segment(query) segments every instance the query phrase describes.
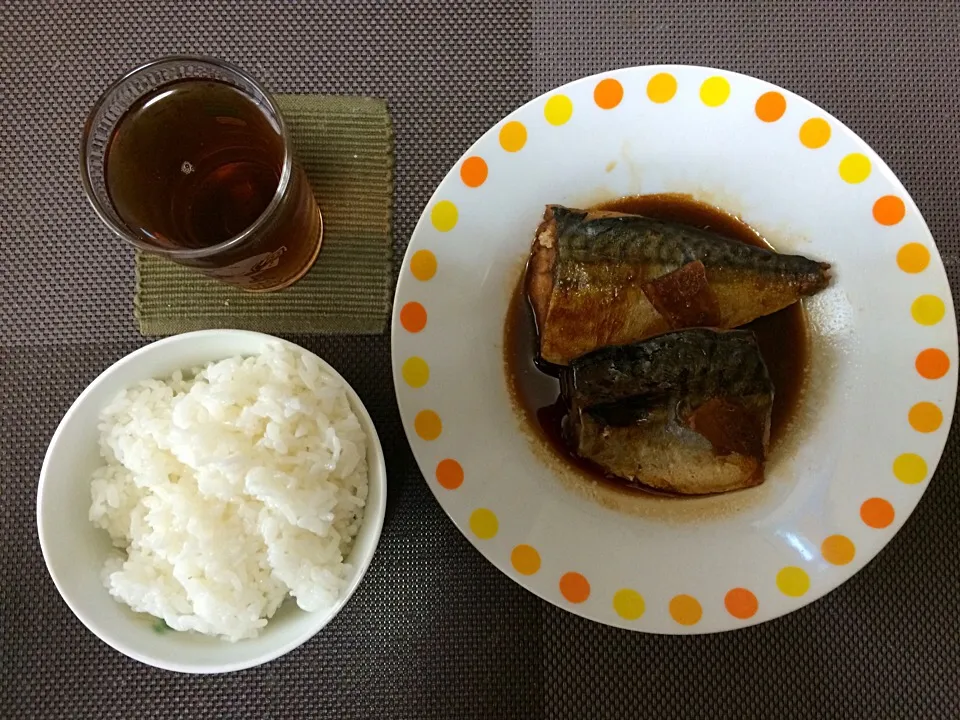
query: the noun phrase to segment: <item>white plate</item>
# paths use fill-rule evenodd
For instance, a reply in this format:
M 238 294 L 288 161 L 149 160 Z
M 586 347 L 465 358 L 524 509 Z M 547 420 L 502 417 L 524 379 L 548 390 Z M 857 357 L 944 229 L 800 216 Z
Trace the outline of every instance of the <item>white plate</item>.
M 922 495 L 944 448 L 956 397 L 957 336 L 949 285 L 933 240 L 913 201 L 882 160 L 847 127 L 811 103 L 771 84 L 733 73 L 697 67 L 664 66 L 627 69 L 583 79 L 533 100 L 493 127 L 471 147 L 440 185 L 418 223 L 408 249 L 396 294 L 393 328 L 393 373 L 403 421 L 418 463 L 442 506 L 465 535 L 497 567 L 541 598 L 588 618 L 615 626 L 659 633 L 702 633 L 740 628 L 794 611 L 836 587 L 868 563 L 906 521 Z M 833 286 L 807 303 L 813 333 L 812 380 L 795 432 L 769 460 L 765 485 L 738 493 L 694 500 L 650 499 L 618 503 L 572 474 L 533 441 L 510 401 L 504 374 L 502 342 L 505 313 L 545 204 L 587 205 L 622 195 L 685 192 L 744 218 L 779 248 L 833 263 Z

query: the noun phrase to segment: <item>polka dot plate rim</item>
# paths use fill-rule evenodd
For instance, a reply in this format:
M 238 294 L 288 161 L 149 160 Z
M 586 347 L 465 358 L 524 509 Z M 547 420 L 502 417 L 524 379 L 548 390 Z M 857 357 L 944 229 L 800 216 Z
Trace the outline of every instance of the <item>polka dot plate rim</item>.
M 396 290 L 392 331 L 393 375 L 403 424 L 420 469 L 442 507 L 472 544 L 509 578 L 556 606 L 602 623 L 637 631 L 688 635 L 730 630 L 764 622 L 802 608 L 851 578 L 889 542 L 914 510 L 937 467 L 949 430 L 957 389 L 957 333 L 951 292 L 936 245 L 914 202 L 882 159 L 838 119 L 798 95 L 765 81 L 732 72 L 696 66 L 663 65 L 619 69 L 577 80 L 533 99 L 491 127 L 454 165 L 428 203 L 410 240 Z M 770 455 L 765 485 L 739 493 L 695 500 L 653 500 L 624 505 L 573 474 L 540 447 L 511 403 L 503 367 L 503 326 L 508 304 L 546 203 L 582 206 L 625 195 L 679 191 L 738 215 L 762 232 L 777 248 L 833 263 L 832 287 L 807 303 L 812 339 L 811 382 L 795 429 Z

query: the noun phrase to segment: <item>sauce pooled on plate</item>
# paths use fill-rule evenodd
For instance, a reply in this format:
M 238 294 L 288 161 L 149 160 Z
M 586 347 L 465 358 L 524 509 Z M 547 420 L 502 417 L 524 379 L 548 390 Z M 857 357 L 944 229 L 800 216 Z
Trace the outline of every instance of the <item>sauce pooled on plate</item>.
M 573 453 L 564 440 L 564 423 L 568 413 L 556 376 L 557 367 L 544 362 L 538 365 L 538 341 L 535 321 L 526 295 L 524 275 L 513 293 L 505 325 L 504 356 L 508 386 L 530 430 L 564 461 L 592 478 L 605 480 L 618 487 L 634 490 L 649 490 L 606 474 L 598 465 Z M 770 423 L 770 443 L 772 448 L 782 437 L 799 406 L 805 383 L 809 353 L 806 318 L 801 303 L 794 303 L 782 310 L 756 319 L 742 327 L 754 333 L 775 391 Z M 746 223 L 714 207 L 695 201 L 684 195 L 649 195 L 617 199 L 591 209 L 641 215 L 652 219 L 692 226 L 726 238 L 764 249 L 771 249 L 761 236 Z

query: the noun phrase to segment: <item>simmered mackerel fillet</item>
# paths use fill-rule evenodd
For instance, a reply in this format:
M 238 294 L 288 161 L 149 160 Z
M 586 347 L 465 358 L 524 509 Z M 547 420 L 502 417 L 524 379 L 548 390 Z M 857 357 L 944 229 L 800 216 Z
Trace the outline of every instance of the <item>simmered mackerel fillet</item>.
M 551 204 L 536 234 L 527 271 L 526 292 L 536 319 L 541 360 L 562 366 L 579 356 L 602 347 L 636 342 L 669 331 L 692 327 L 734 328 L 779 310 L 827 287 L 829 265 L 800 256 L 781 254 L 677 223 L 668 223 L 636 215 L 573 209 Z
M 689 329 L 662 335 L 637 344 L 603 348 L 579 358 L 560 370 L 561 390 L 569 410 L 565 439 L 574 453 L 597 464 L 603 471 L 634 484 L 685 495 L 717 493 L 754 486 L 763 482 L 763 465 L 768 447 L 774 389 L 753 333 L 743 330 L 724 331 Z

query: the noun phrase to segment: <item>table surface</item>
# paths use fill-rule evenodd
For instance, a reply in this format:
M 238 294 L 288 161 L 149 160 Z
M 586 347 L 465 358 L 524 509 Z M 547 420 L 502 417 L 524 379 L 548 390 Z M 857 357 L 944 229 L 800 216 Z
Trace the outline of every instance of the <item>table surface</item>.
M 761 77 L 805 96 L 844 121 L 886 160 L 916 200 L 941 249 L 954 292 L 960 282 L 960 54 L 960 5 L 954 0 L 917 0 L 908 8 L 890 0 L 770 0 L 766 2 L 703 0 L 505 0 L 482 2 L 339 0 L 316 2 L 248 0 L 200 3 L 12 0 L 0 4 L 0 392 L 0 718 L 318 717 L 397 718 L 737 717 L 960 718 L 960 597 L 956 583 L 960 564 L 960 442 L 953 432 L 943 461 L 915 514 L 887 548 L 856 577 L 815 604 L 779 620 L 732 633 L 695 637 L 660 637 L 602 627 L 547 605 L 498 572 L 466 542 L 433 499 L 404 439 L 391 387 L 388 337 L 292 338 L 334 363 L 362 396 L 381 432 L 390 472 L 389 508 L 378 557 L 353 600 L 323 633 L 290 654 L 263 667 L 223 676 L 182 676 L 145 667 L 111 650 L 85 629 L 62 602 L 45 570 L 35 528 L 35 488 L 44 450 L 59 419 L 82 388 L 110 363 L 147 342 L 133 326 L 133 259 L 98 223 L 82 196 L 77 169 L 80 128 L 87 111 L 106 84 L 134 65 L 169 53 L 202 53 L 236 61 L 277 92 L 353 93 L 386 97 L 396 122 L 396 262 L 431 191 L 470 143 L 511 110 L 548 89 L 587 74 L 623 66 L 671 62 L 709 65 Z

